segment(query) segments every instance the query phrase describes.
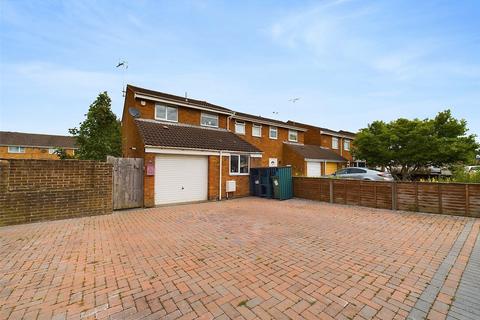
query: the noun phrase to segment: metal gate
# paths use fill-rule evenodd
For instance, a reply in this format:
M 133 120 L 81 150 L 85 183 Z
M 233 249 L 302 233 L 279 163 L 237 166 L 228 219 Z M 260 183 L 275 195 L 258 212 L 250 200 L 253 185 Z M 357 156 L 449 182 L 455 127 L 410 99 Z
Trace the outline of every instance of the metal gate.
M 117 158 L 109 156 L 107 158 L 107 162 L 113 164 L 113 210 L 139 207 L 143 207 L 143 159 L 139 158 Z

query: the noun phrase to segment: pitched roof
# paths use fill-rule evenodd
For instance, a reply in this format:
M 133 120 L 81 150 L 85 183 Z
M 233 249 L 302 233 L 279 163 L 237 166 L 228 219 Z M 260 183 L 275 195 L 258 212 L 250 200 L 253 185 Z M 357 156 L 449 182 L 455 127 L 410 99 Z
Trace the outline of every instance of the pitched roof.
M 172 123 L 143 119 L 135 119 L 136 124 L 146 146 L 151 146 L 171 148 L 178 148 L 225 151 L 233 151 L 255 153 L 261 153 L 261 150 L 252 145 L 231 132 L 223 129 L 216 129 L 176 123 Z
M 173 103 L 180 103 L 190 105 L 195 108 L 195 106 L 209 109 L 213 111 L 221 112 L 225 112 L 229 114 L 234 114 L 233 118 L 243 117 L 255 122 L 256 119 L 259 122 L 267 123 L 271 123 L 280 127 L 293 128 L 291 129 L 302 130 L 302 128 L 293 126 L 287 123 L 282 121 L 249 114 L 240 112 L 236 112 L 230 109 L 204 101 L 188 98 L 183 97 L 162 92 L 147 89 L 138 87 L 131 85 L 127 85 L 127 89 L 131 89 L 132 91 L 156 98 L 160 98 L 163 100 L 167 100 Z
M 20 146 L 31 147 L 51 147 L 76 148 L 76 139 L 71 136 L 50 135 L 44 134 L 36 134 L 30 133 L 14 132 L 0 131 L 0 145 Z
M 190 104 L 193 106 L 198 106 L 210 109 L 214 111 L 233 112 L 230 109 L 210 103 L 206 101 L 193 99 L 179 96 L 162 92 L 147 89 L 131 85 L 127 85 L 127 89 L 131 89 L 132 91 L 155 97 L 161 98 L 167 100 L 184 104 Z
M 356 136 L 356 134 L 348 131 L 341 130 L 337 131 L 330 129 L 316 126 L 308 124 L 301 123 L 289 120 L 287 123 L 298 126 L 306 128 L 319 130 L 327 134 L 335 136 L 345 136 L 354 139 Z
M 285 144 L 295 152 L 303 157 L 307 159 L 326 160 L 342 162 L 347 162 L 348 160 L 331 150 L 323 148 L 319 146 L 315 145 L 311 145 L 289 144 Z

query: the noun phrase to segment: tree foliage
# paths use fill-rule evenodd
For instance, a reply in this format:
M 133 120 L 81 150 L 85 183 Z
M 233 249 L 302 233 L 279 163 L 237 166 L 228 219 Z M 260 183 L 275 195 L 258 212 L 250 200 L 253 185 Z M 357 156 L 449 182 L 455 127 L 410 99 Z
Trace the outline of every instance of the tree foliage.
M 81 123 L 79 128 L 73 128 L 68 131 L 75 137 L 79 149 L 77 150 L 76 155 L 79 159 L 90 160 L 106 160 L 107 155 L 116 156 L 121 156 L 121 134 L 120 123 L 116 116 L 111 109 L 111 99 L 106 92 L 102 92 L 90 106 L 85 120 Z
M 354 156 L 358 159 L 366 160 L 369 165 L 386 167 L 395 175 L 400 176 L 405 180 L 409 180 L 413 175 L 423 168 L 430 166 L 439 167 L 470 162 L 479 146 L 475 140 L 475 135 L 467 135 L 468 130 L 466 120 L 456 120 L 451 114 L 450 109 L 439 113 L 434 119 L 415 119 L 411 120 L 401 118 L 388 123 L 381 121 L 375 121 L 366 128 L 360 130 L 355 140 L 353 151 Z
M 60 159 L 61 160 L 75 159 L 76 157 L 73 155 L 69 155 L 65 149 L 60 147 L 57 147 L 54 152 Z

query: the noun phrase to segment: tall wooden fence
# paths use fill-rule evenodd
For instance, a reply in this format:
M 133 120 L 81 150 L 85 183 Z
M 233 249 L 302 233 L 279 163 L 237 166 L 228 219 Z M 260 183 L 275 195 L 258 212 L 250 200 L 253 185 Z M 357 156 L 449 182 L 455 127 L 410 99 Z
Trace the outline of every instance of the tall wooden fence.
M 445 214 L 476 217 L 480 217 L 480 184 L 446 183 L 400 182 L 367 181 L 321 178 L 294 177 L 294 196 L 296 197 L 341 204 L 356 205 L 368 207 Z
M 143 204 L 143 158 L 118 158 L 107 156 L 107 162 L 113 165 L 113 206 L 114 210 L 141 207 Z

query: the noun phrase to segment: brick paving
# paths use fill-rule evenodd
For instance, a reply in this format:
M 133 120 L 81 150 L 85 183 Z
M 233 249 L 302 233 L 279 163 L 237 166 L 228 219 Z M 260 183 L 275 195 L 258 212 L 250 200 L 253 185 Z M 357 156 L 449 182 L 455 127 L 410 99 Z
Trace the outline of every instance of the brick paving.
M 414 310 L 423 310 L 429 319 L 445 319 L 478 318 L 478 271 L 480 260 L 479 219 L 389 211 L 336 205 L 297 199 L 282 202 L 255 198 L 119 212 L 110 215 L 6 227 L 0 228 L 0 319 L 308 319 L 405 319 L 414 314 Z

